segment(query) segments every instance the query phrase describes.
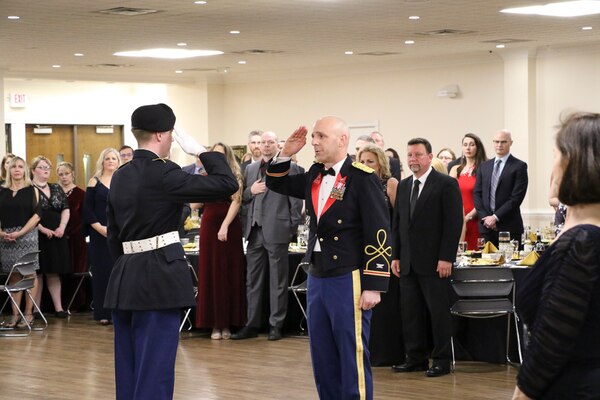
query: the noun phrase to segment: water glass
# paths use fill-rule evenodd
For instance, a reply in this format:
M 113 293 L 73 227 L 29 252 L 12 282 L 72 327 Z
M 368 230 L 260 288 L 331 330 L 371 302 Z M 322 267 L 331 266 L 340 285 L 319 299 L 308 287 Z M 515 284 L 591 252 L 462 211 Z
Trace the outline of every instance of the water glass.
M 485 246 L 485 239 L 483 238 L 477 238 L 477 247 L 479 251 L 483 250 L 483 249 Z
M 510 232 L 506 231 L 503 231 L 499 232 L 499 242 L 510 242 Z

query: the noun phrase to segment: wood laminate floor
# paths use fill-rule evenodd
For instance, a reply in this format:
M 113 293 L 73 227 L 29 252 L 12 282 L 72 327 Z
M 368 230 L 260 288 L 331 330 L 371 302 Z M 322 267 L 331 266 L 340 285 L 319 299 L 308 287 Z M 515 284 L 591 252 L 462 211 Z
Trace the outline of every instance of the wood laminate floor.
M 114 398 L 113 328 L 97 325 L 88 314 L 77 314 L 64 321 L 49 317 L 49 328 L 44 332 L 33 332 L 28 338 L 14 338 L 0 337 L 0 399 L 53 399 L 70 400 Z M 303 337 L 286 337 L 281 341 L 269 342 L 264 335 L 244 341 L 211 341 L 207 334 L 193 333 L 182 333 L 177 357 L 175 399 L 279 399 L 292 400 L 318 399 L 313 380 L 307 339 Z M 375 399 L 509 399 L 514 389 L 516 369 L 508 366 L 483 363 L 459 362 L 455 373 L 440 378 L 425 378 L 422 372 L 396 375 L 387 367 L 374 368 Z

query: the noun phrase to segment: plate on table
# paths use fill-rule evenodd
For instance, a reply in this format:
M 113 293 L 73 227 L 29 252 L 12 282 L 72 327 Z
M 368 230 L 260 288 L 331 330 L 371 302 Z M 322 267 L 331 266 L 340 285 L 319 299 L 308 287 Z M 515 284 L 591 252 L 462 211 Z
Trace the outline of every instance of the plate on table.
M 500 261 L 501 260 L 495 261 L 491 259 L 475 258 L 470 258 L 466 260 L 466 265 L 471 266 L 498 266 L 502 264 Z

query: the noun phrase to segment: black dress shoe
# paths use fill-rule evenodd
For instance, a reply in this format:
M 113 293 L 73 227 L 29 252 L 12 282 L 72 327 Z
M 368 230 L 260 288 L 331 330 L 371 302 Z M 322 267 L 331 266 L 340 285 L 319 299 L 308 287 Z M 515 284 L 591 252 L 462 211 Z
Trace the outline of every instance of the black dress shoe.
M 236 333 L 232 335 L 231 334 L 231 339 L 234 340 L 241 340 L 245 339 L 254 338 L 258 336 L 258 330 L 255 328 L 250 327 L 246 326 Z
M 65 311 L 57 311 L 59 312 L 55 312 L 55 317 L 58 318 L 63 319 L 68 317 L 68 313 Z
M 282 339 L 282 336 L 281 329 L 276 327 L 271 327 L 269 331 L 268 338 L 269 341 L 274 341 Z
M 425 375 L 428 377 L 436 377 L 445 375 L 450 373 L 450 367 L 448 366 L 434 365 L 426 371 Z
M 410 363 L 406 363 L 392 366 L 392 371 L 395 372 L 402 373 L 406 372 L 425 371 L 428 369 L 428 363 Z

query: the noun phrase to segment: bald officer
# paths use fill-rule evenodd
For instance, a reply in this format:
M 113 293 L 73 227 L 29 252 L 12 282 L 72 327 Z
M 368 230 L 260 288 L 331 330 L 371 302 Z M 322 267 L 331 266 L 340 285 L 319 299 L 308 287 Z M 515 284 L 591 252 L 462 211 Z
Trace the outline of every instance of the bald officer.
M 223 155 L 215 152 L 207 152 L 191 138 L 186 136 L 176 138 L 185 152 L 199 156 L 209 176 L 187 174 L 176 164 L 166 159 L 169 155 L 174 133 L 175 116 L 171 108 L 164 104 L 141 106 L 131 115 L 132 131 L 138 143 L 132 160 L 121 167 L 112 179 L 107 209 L 109 250 L 115 260 L 106 295 L 105 307 L 113 310 L 115 353 L 116 399 L 172 399 L 174 387 L 174 371 L 179 332 L 180 308 L 195 306 L 193 286 L 177 230 L 184 202 L 206 202 L 230 196 L 238 189 L 238 185 Z
M 380 302 L 380 292 L 387 292 L 391 257 L 389 212 L 384 199 L 380 181 L 372 169 L 351 160 L 347 153 L 349 137 L 347 123 L 336 117 L 329 116 L 317 120 L 313 128 L 311 140 L 317 162 L 304 174 L 290 175 L 290 157 L 298 152 L 306 143 L 307 130 L 302 126 L 288 138 L 277 159 L 268 167 L 266 182 L 269 189 L 284 194 L 306 199 L 306 211 L 310 218 L 310 231 L 307 257 L 312 262 L 309 270 L 307 299 L 309 335 L 313 370 L 318 393 L 321 399 L 373 399 L 373 386 L 368 347 L 372 308 Z

